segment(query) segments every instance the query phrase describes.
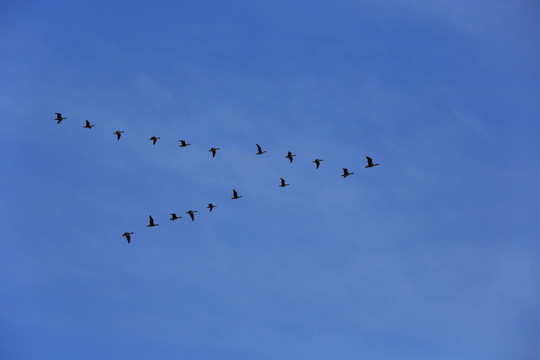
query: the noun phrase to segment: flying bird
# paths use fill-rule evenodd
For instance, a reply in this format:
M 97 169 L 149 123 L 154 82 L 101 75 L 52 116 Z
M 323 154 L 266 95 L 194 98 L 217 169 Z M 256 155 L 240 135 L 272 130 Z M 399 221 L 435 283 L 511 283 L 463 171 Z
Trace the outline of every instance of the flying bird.
M 321 161 L 324 161 L 324 159 L 316 159 L 312 162 L 316 164 L 316 169 L 318 169 L 320 165 Z
M 121 235 L 124 237 L 126 237 L 128 244 L 130 243 L 130 235 L 135 233 L 133 232 L 126 232 Z
M 152 216 L 149 216 L 149 225 L 146 226 L 149 227 L 159 226 L 159 224 L 155 224 L 154 222 L 154 218 L 153 220 Z
M 380 165 L 378 164 L 373 164 L 372 158 L 371 158 L 367 156 L 366 157 L 368 164 L 368 165 L 364 167 L 366 168 L 368 168 L 376 166 Z
M 160 137 L 158 137 L 152 136 L 149 140 L 153 141 L 153 145 L 155 145 L 158 139 L 160 139 Z
M 343 174 L 341 175 L 344 179 L 345 178 L 350 175 L 354 174 L 354 172 L 350 172 L 350 174 L 347 168 L 342 168 L 343 170 Z
M 289 151 L 286 157 L 285 155 L 285 158 L 288 158 L 291 163 L 293 162 L 293 157 L 297 156 L 293 154 Z
M 115 134 L 117 135 L 117 140 L 120 140 L 121 134 L 125 132 L 123 131 L 117 131 L 112 134 Z
M 267 152 L 265 150 L 264 152 L 259 144 L 256 144 L 258 151 L 256 154 L 257 155 L 261 155 Z
M 185 140 L 179 140 L 181 143 L 182 144 L 178 146 L 181 147 L 186 147 L 190 145 L 192 145 L 188 143 L 187 144 Z
M 68 118 L 62 117 L 61 113 L 54 113 L 57 115 L 55 119 L 56 121 L 57 119 L 57 124 L 60 124 L 61 121 Z
M 196 211 L 192 210 L 190 210 L 185 213 L 188 214 L 189 214 L 192 220 L 193 222 L 194 220 L 194 213 L 198 212 L 195 210 Z
M 212 152 L 212 157 L 215 157 L 216 153 L 216 151 L 220 149 L 221 148 L 216 148 L 212 147 L 209 151 L 210 152 Z
M 281 179 L 281 184 L 278 186 L 282 187 L 289 186 L 289 184 L 286 184 L 284 179 L 283 178 L 279 178 Z
M 213 209 L 213 208 L 217 207 L 217 205 L 213 205 L 211 202 L 210 204 L 208 204 L 207 208 L 209 208 L 210 213 Z
M 169 214 L 171 215 L 171 216 L 170 220 L 172 221 L 182 218 L 181 216 L 179 217 L 174 213 Z
M 238 196 L 237 192 L 234 188 L 233 191 L 233 197 L 230 199 L 238 199 L 242 197 L 243 196 Z
M 90 123 L 88 120 L 85 120 L 86 122 L 85 126 L 82 127 L 90 129 L 94 126 L 96 125 L 91 124 Z

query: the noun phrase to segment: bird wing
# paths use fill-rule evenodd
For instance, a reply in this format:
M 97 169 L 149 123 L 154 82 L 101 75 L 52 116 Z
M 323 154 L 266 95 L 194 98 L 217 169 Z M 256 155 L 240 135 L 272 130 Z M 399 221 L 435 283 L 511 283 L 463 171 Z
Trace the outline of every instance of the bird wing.
M 149 216 L 150 225 L 154 225 L 154 221 L 152 217 L 153 216 Z
M 194 219 L 194 213 L 193 212 L 189 212 L 190 218 L 191 216 L 192 222 Z
M 258 148 L 258 152 L 262 152 L 262 149 L 260 145 L 258 144 L 256 144 L 257 148 Z
M 366 156 L 367 162 L 368 160 L 368 165 L 373 165 L 372 159 L 368 156 Z
M 89 121 L 87 119 L 86 121 L 86 126 L 89 127 L 90 125 Z
M 234 188 L 233 191 L 233 197 L 237 197 L 238 195 L 237 196 L 237 192 Z

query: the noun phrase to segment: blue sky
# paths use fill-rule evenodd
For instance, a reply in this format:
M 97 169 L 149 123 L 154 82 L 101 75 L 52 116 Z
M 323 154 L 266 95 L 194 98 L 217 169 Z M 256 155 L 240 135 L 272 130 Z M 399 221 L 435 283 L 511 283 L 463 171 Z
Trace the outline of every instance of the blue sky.
M 103 2 L 61 1 L 4 1 L 0 6 L 0 105 L 3 114 L 2 173 L 0 264 L 0 353 L 3 359 L 300 359 L 537 359 L 540 354 L 539 179 L 539 5 L 533 1 L 267 1 Z M 366 154 L 382 165 L 365 170 Z M 345 180 L 340 177 L 342 166 L 356 173 Z M 199 210 L 193 223 L 184 212 L 190 209 Z M 289 150 L 298 155 L 291 165 L 284 157 Z M 150 214 L 161 226 L 146 229 Z M 257 157 L 255 143 L 261 144 L 268 153 Z M 54 120 L 55 111 L 67 117 L 59 126 Z M 178 139 L 187 139 L 193 146 L 178 148 Z M 317 171 L 311 161 L 318 157 L 325 160 Z M 205 208 L 209 201 L 219 205 L 211 214 Z M 120 235 L 133 230 L 131 245 Z M 233 187 L 244 198 L 231 201 Z M 153 135 L 162 137 L 154 147 L 148 139 Z M 207 149 L 221 147 L 213 160 Z M 169 222 L 171 211 L 185 217 Z M 112 132 L 126 130 L 120 142 Z M 280 176 L 291 186 L 278 188 Z M 96 127 L 82 129 L 86 118 Z

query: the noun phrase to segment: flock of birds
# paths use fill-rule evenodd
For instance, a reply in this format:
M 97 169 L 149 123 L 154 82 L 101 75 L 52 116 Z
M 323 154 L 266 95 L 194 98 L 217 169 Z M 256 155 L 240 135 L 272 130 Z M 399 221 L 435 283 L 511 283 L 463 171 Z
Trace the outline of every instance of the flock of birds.
M 380 165 L 378 164 L 374 164 L 372 158 L 366 155 L 367 162 L 366 169 Z M 151 227 L 160 226 L 154 220 L 152 216 L 149 216 L 149 223 L 146 227 Z M 342 168 L 343 174 L 340 175 L 344 178 L 354 174 L 354 172 L 349 172 L 348 168 Z M 55 113 L 57 124 L 68 118 L 63 117 L 61 113 Z M 135 232 L 125 232 L 121 235 L 124 236 L 129 244 L 131 240 L 131 236 Z M 257 148 L 256 155 L 261 155 L 267 152 L 258 144 L 256 144 Z M 192 221 L 194 221 L 197 210 L 190 210 L 186 212 L 190 217 Z M 289 151 L 285 157 L 292 163 L 295 156 L 297 156 Z M 183 218 L 175 213 L 171 213 L 170 221 L 174 221 Z M 86 119 L 83 128 L 92 129 L 95 125 L 91 123 Z M 208 151 L 212 153 L 212 157 L 215 157 L 217 152 L 221 148 L 212 147 Z M 119 141 L 124 131 L 118 130 L 113 133 Z M 192 145 L 184 140 L 179 140 L 180 144 L 179 147 L 186 147 Z M 321 163 L 325 159 L 318 159 L 313 160 L 317 169 L 320 167 Z M 153 136 L 148 139 L 155 145 L 160 138 L 160 137 Z M 233 200 L 242 198 L 234 188 L 233 191 Z M 283 178 L 280 178 L 280 187 L 284 187 L 289 186 Z M 210 203 L 207 207 L 211 213 L 211 211 L 218 206 Z

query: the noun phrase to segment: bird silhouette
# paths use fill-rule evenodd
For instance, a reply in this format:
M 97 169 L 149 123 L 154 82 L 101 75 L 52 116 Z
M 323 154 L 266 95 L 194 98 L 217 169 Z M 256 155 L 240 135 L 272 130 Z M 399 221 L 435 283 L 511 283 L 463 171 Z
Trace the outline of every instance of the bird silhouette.
M 188 143 L 187 144 L 185 140 L 179 140 L 181 143 L 182 144 L 178 146 L 181 147 L 186 147 L 190 145 L 192 145 Z
M 256 144 L 258 151 L 256 154 L 257 155 L 261 155 L 267 152 L 265 150 L 264 152 L 259 144 Z
M 196 211 L 192 210 L 190 210 L 185 213 L 188 214 L 189 214 L 192 220 L 193 222 L 194 220 L 194 213 L 198 212 L 195 210 Z
M 158 139 L 160 139 L 160 137 L 158 137 L 152 136 L 149 140 L 153 141 L 153 145 L 155 145 Z
M 354 174 L 354 172 L 350 172 L 350 174 L 347 168 L 342 168 L 343 170 L 343 174 L 341 175 L 344 179 L 345 178 L 350 175 Z
M 123 131 L 119 131 L 119 130 L 115 132 L 112 134 L 116 134 L 117 136 L 117 140 L 120 140 L 122 132 L 123 133 L 125 132 Z
M 378 164 L 373 164 L 372 158 L 371 158 L 367 156 L 366 157 L 368 164 L 368 165 L 364 167 L 366 168 L 368 168 L 376 166 L 380 165 Z
M 149 225 L 146 226 L 149 227 L 159 226 L 159 224 L 155 224 L 154 222 L 154 218 L 153 220 L 152 216 L 149 216 Z
M 288 158 L 291 164 L 293 161 L 293 157 L 297 156 L 293 154 L 289 151 L 286 157 L 285 155 L 285 158 Z
M 57 124 L 60 124 L 62 120 L 67 119 L 66 117 L 62 117 L 61 113 L 54 113 L 57 115 L 55 119 L 56 121 L 57 119 Z
M 242 197 L 243 196 L 238 196 L 237 192 L 234 188 L 233 191 L 233 197 L 230 199 L 238 199 Z
M 212 152 L 212 157 L 215 157 L 216 153 L 216 151 L 220 149 L 221 148 L 216 148 L 212 147 L 209 151 L 210 152 Z
M 170 220 L 172 221 L 182 218 L 181 216 L 179 217 L 174 213 L 169 214 L 171 215 L 171 216 Z
M 130 235 L 135 233 L 133 232 L 126 232 L 121 235 L 124 237 L 126 237 L 128 244 L 130 243 L 130 237 L 131 239 Z
M 82 127 L 86 128 L 91 129 L 91 128 L 95 126 L 96 125 L 90 124 L 91 123 L 87 120 L 85 120 L 86 122 L 85 126 Z
M 210 204 L 208 204 L 207 208 L 209 208 L 210 213 L 213 209 L 213 208 L 217 207 L 217 205 L 213 205 L 211 202 Z
M 320 165 L 321 161 L 324 161 L 324 159 L 316 159 L 312 162 L 316 164 L 316 169 L 318 169 Z
M 281 184 L 278 186 L 282 187 L 289 186 L 289 184 L 286 184 L 284 179 L 283 178 L 279 178 L 281 179 Z

